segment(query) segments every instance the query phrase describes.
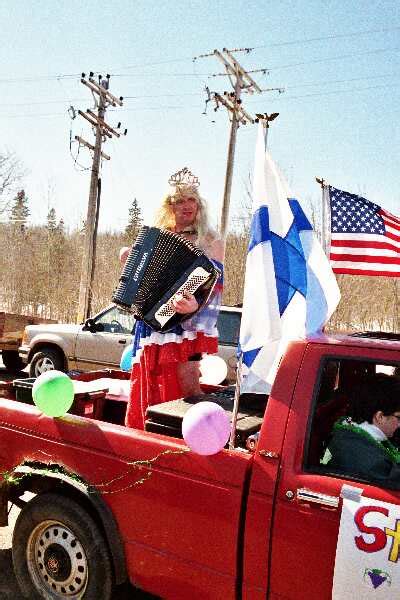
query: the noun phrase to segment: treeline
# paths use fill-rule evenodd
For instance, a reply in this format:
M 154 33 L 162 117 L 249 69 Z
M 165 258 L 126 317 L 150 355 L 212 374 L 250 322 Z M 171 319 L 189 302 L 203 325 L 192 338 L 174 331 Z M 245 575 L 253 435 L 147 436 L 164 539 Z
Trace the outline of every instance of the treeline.
M 36 227 L 27 227 L 22 230 L 13 224 L 0 224 L 0 310 L 11 312 L 30 314 L 66 322 L 75 322 L 78 308 L 80 277 L 84 234 L 78 230 L 67 234 L 62 228 Z M 121 269 L 118 257 L 120 247 L 133 243 L 126 233 L 99 233 L 97 240 L 96 258 L 92 297 L 93 314 L 110 303 L 113 291 L 118 281 Z M 242 295 L 245 248 L 247 242 L 242 235 L 230 236 L 227 246 L 224 301 L 227 305 L 241 303 Z
M 0 310 L 44 317 L 66 322 L 75 322 L 77 317 L 84 230 L 66 231 L 62 220 L 57 220 L 54 208 L 49 211 L 46 224 L 42 226 L 28 226 L 28 202 L 22 190 L 15 198 L 10 222 L 0 224 Z M 342 295 L 341 303 L 330 321 L 328 328 L 333 331 L 376 330 L 400 331 L 400 317 L 399 313 L 400 287 L 396 278 L 343 276 L 338 277 Z M 123 232 L 103 232 L 98 235 L 92 298 L 92 314 L 109 304 L 120 274 L 118 255 L 121 247 L 132 243 L 142 223 L 140 209 L 135 198 L 129 210 L 127 226 Z M 249 227 L 243 224 L 241 231 L 228 235 L 226 248 L 223 303 L 229 305 L 241 304 L 242 300 Z
M 30 314 L 59 320 L 65 322 L 75 322 L 77 313 L 83 241 L 83 233 L 79 231 L 67 233 L 58 227 L 28 227 L 22 230 L 14 225 L 1 224 L 0 229 L 0 309 L 12 312 Z M 329 329 L 347 331 L 365 329 L 400 331 L 399 322 L 399 302 L 396 279 L 343 276 L 338 277 L 342 295 L 342 300 L 329 325 Z M 97 241 L 97 247 L 92 306 L 94 314 L 109 303 L 120 273 L 118 255 L 120 247 L 132 242 L 125 233 L 99 233 Z M 229 234 L 226 251 L 224 291 L 224 303 L 230 305 L 239 304 L 242 300 L 247 242 L 247 235 L 243 234 Z

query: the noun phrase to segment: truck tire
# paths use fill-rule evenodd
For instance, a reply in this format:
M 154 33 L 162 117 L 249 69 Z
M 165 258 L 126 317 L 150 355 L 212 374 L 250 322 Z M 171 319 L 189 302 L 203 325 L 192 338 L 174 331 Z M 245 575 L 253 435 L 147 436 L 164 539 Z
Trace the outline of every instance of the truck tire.
M 15 574 L 23 595 L 31 600 L 45 599 L 50 600 L 64 600 L 74 598 L 84 598 L 84 600 L 110 600 L 114 586 L 111 561 L 107 545 L 97 525 L 90 515 L 73 500 L 54 493 L 46 493 L 36 497 L 26 505 L 19 515 L 14 528 L 12 546 L 12 555 Z
M 17 351 L 7 350 L 2 350 L 2 359 L 5 366 L 7 370 L 14 371 L 19 371 L 23 369 L 24 365 L 23 361 L 19 356 Z
M 29 366 L 29 373 L 30 377 L 36 377 L 49 370 L 54 370 L 52 369 L 63 371 L 64 369 L 64 361 L 61 352 L 53 348 L 47 347 L 43 347 L 40 351 L 36 352 L 33 356 Z

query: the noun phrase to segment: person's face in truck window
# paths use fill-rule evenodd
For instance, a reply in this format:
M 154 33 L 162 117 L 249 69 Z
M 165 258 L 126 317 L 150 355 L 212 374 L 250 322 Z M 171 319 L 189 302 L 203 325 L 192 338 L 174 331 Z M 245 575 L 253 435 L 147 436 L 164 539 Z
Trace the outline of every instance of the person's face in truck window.
M 386 416 L 381 410 L 374 414 L 372 421 L 372 423 L 380 429 L 389 439 L 393 436 L 396 431 L 400 426 L 400 410 Z
M 360 423 L 366 422 L 375 426 L 388 438 L 392 437 L 400 425 L 400 382 L 395 378 L 381 373 L 366 378 L 359 383 L 361 385 L 354 387 L 350 413 L 355 422 Z

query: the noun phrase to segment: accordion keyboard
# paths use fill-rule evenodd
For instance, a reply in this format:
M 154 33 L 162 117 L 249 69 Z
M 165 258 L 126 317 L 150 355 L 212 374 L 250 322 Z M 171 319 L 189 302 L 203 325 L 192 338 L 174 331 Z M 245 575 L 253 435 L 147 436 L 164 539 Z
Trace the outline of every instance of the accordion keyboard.
M 187 280 L 175 293 L 184 295 L 187 292 L 192 294 L 204 283 L 210 278 L 210 273 L 201 267 L 197 267 L 189 276 Z M 154 315 L 156 319 L 162 327 L 166 324 L 171 317 L 175 315 L 176 311 L 172 303 L 173 298 L 172 298 L 159 308 Z
M 201 308 L 206 303 L 218 278 L 219 272 L 201 249 L 195 246 L 178 234 L 153 227 L 144 226 L 141 230 L 124 266 L 117 288 L 113 293 L 112 301 L 128 310 L 156 331 L 171 329 L 190 316 L 176 313 L 171 300 L 177 293 L 192 292 Z

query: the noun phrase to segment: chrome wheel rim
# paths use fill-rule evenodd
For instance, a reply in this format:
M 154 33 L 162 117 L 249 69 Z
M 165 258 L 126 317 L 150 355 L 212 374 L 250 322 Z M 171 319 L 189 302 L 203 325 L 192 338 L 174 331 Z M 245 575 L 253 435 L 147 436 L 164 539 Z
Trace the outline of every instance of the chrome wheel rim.
M 82 598 L 87 586 L 88 576 L 88 561 L 83 547 L 72 531 L 60 522 L 47 520 L 37 525 L 30 535 L 27 546 L 27 563 L 30 576 L 35 586 L 40 593 L 46 592 L 46 598 L 54 599 L 71 598 Z
M 44 357 L 44 358 L 40 360 L 36 363 L 35 370 L 37 376 L 41 375 L 41 374 L 50 370 L 54 370 L 54 365 L 53 361 L 49 358 L 48 357 Z

